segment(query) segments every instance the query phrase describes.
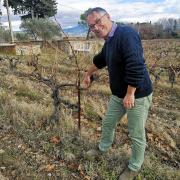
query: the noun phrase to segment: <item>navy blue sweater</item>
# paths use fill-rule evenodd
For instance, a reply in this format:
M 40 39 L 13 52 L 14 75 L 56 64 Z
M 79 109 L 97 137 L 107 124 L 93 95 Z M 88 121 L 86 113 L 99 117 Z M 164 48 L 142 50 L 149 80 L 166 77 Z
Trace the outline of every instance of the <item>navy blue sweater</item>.
M 110 86 L 112 93 L 120 98 L 124 98 L 126 94 L 128 85 L 136 87 L 135 98 L 141 98 L 150 95 L 152 92 L 152 85 L 145 63 L 143 55 L 143 50 L 140 38 L 137 32 L 130 27 L 126 26 L 118 26 L 115 31 L 114 36 L 107 39 L 103 47 L 101 52 L 94 57 L 93 62 L 96 67 L 100 69 L 106 66 L 108 67 Z

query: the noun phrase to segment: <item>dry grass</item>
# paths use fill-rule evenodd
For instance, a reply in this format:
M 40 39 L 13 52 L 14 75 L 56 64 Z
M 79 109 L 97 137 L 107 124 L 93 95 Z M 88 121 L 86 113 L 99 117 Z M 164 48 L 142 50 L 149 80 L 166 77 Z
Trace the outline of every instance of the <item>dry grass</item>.
M 53 110 L 53 103 L 50 88 L 34 79 L 27 77 L 21 75 L 24 73 L 31 73 L 34 68 L 27 66 L 27 61 L 32 57 L 22 57 L 22 63 L 18 65 L 15 71 L 11 73 L 7 62 L 1 62 L 0 71 L 0 81 L 1 85 L 0 92 L 0 136 L 1 142 L 0 146 L 5 152 L 0 161 L 0 166 L 2 174 L 10 179 L 88 179 L 102 179 L 115 180 L 125 164 L 130 154 L 130 144 L 128 140 L 127 121 L 126 115 L 118 125 L 114 144 L 109 152 L 89 162 L 85 157 L 85 153 L 90 149 L 96 146 L 100 138 L 100 133 L 101 120 L 106 112 L 108 100 L 111 93 L 108 86 L 108 79 L 105 70 L 98 74 L 90 89 L 81 93 L 82 107 L 82 111 L 81 134 L 78 130 L 77 107 L 73 106 L 77 104 L 77 93 L 75 89 L 62 90 L 61 95 L 65 104 L 61 105 L 60 123 L 55 125 L 50 123 L 50 116 Z M 170 84 L 164 76 L 154 87 L 154 91 L 153 106 L 146 127 L 147 131 L 148 149 L 147 147 L 145 162 L 138 178 L 140 179 L 155 180 L 173 179 L 177 180 L 180 178 L 179 169 L 180 162 L 179 155 L 179 150 L 180 146 L 179 142 L 180 133 L 178 129 L 179 125 L 180 96 L 179 95 L 180 87 L 177 82 L 172 90 Z M 76 83 L 76 69 L 74 69 L 75 62 L 69 57 L 62 53 L 58 53 L 52 50 L 48 49 L 38 58 L 45 77 L 49 77 L 53 71 L 55 71 L 59 82 Z M 148 65 L 152 63 L 156 55 L 165 48 L 172 49 L 178 42 L 169 41 L 165 46 L 161 41 L 154 43 L 150 43 L 146 41 L 144 45 L 147 51 Z M 78 56 L 78 60 L 83 72 L 91 62 L 90 57 L 84 56 Z M 55 67 L 58 62 L 59 66 Z

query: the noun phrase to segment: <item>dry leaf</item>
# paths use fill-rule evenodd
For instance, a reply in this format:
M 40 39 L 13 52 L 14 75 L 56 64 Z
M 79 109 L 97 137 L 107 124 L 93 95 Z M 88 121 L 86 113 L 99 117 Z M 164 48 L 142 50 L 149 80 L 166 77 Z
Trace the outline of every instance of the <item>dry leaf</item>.
M 147 133 L 147 136 L 149 141 L 153 141 L 153 134 L 149 133 Z
M 80 174 L 80 175 L 84 177 L 85 175 L 84 171 L 83 173 L 83 168 L 81 164 L 79 164 L 78 169 L 78 170 Z
M 60 137 L 58 136 L 53 136 L 52 138 L 51 136 L 50 142 L 56 145 L 60 143 Z
M 72 163 L 68 165 L 68 169 L 69 168 L 76 171 L 78 169 L 79 165 L 80 164 L 74 163 Z
M 168 159 L 166 156 L 162 156 L 162 160 L 163 160 L 167 161 Z
M 54 164 L 50 164 L 45 166 L 45 171 L 48 172 L 52 172 L 54 170 L 55 166 Z
M 85 176 L 84 179 L 87 180 L 91 180 L 91 177 L 89 176 Z

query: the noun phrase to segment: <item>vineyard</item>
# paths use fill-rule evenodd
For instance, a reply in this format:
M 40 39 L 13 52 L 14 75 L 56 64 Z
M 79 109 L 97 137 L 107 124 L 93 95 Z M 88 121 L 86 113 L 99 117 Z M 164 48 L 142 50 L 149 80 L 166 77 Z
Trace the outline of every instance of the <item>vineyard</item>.
M 124 167 L 130 153 L 130 144 L 128 139 L 127 122 L 126 115 L 122 118 L 117 127 L 115 141 L 110 151 L 97 158 L 91 158 L 87 156 L 86 152 L 96 146 L 99 140 L 101 132 L 101 121 L 106 111 L 106 107 L 111 93 L 108 84 L 108 78 L 106 69 L 99 71 L 92 79 L 92 85 L 88 90 L 84 90 L 81 86 L 83 75 L 89 65 L 91 64 L 93 55 L 76 54 L 72 55 L 66 54 L 57 48 L 51 48 L 43 47 L 41 55 L 18 56 L 4 55 L 0 55 L 0 142 L 0 179 L 53 179 L 74 180 L 78 179 L 91 180 L 115 180 Z M 148 40 L 143 42 L 144 52 L 146 63 L 152 79 L 154 88 L 153 103 L 146 126 L 146 132 L 148 144 L 146 151 L 145 161 L 137 179 L 158 180 L 176 180 L 180 179 L 180 174 L 179 170 L 180 166 L 180 40 Z

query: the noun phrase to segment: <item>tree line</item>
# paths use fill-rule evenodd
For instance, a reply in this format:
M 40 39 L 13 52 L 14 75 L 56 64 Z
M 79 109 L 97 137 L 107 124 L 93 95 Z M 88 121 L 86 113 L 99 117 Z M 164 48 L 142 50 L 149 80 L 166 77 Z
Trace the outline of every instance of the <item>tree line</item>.
M 142 39 L 154 39 L 171 38 L 180 38 L 180 17 L 179 19 L 169 18 L 162 18 L 157 21 L 158 22 L 153 23 L 149 22 L 143 23 L 136 22 L 138 23 L 130 23 L 129 25 L 136 29 L 140 35 Z

